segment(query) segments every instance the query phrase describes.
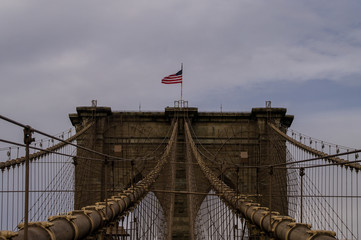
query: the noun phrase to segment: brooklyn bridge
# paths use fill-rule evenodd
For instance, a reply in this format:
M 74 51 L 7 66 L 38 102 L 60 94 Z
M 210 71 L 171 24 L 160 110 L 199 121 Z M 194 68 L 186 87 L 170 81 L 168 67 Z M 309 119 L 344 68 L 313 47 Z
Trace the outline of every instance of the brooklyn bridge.
M 115 112 L 109 107 L 89 106 L 76 108 L 76 113 L 68 114 L 73 127 L 55 136 L 8 117 L 0 115 L 0 120 L 11 127 L 16 126 L 23 135 L 24 142 L 16 142 L 0 138 L 1 143 L 9 145 L 0 149 L 0 239 L 52 239 L 167 239 L 273 239 L 296 240 L 361 239 L 361 198 L 359 150 L 334 144 L 305 135 L 291 128 L 294 116 L 287 114 L 286 108 L 275 108 L 267 101 L 265 107 L 253 109 L 249 112 L 201 112 L 195 107 L 189 107 L 187 101 L 176 101 L 172 107 L 167 107 L 162 112 Z

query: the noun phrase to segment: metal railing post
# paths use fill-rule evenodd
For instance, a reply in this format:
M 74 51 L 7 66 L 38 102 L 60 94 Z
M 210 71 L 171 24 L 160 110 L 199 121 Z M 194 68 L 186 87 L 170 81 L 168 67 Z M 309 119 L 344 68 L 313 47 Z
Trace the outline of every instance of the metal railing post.
M 269 171 L 270 178 L 269 193 L 269 216 L 270 220 L 269 225 L 270 223 L 270 229 L 272 229 L 272 183 L 273 185 L 272 180 L 274 171 L 272 166 L 271 168 L 270 166 Z
M 107 174 L 108 168 L 107 169 L 108 163 L 108 159 L 109 158 L 105 157 L 104 162 L 104 170 L 105 168 L 104 175 L 104 188 L 105 204 L 105 211 L 106 221 L 108 221 L 108 217 L 107 217 L 108 212 L 107 207 L 108 209 L 108 178 Z
M 32 133 L 33 131 L 30 126 L 25 126 L 24 131 L 24 144 L 26 144 L 25 164 L 25 192 L 24 221 L 24 239 L 27 240 L 28 238 L 28 232 L 29 212 L 29 190 L 30 174 L 29 167 L 30 169 L 29 162 L 29 158 L 30 154 L 29 152 L 30 144 L 36 139 L 32 138 Z
M 305 174 L 304 170 L 305 170 L 304 168 L 300 168 L 300 174 L 299 172 L 301 179 L 300 185 L 301 183 L 300 190 L 300 221 L 302 224 L 303 220 L 303 177 Z

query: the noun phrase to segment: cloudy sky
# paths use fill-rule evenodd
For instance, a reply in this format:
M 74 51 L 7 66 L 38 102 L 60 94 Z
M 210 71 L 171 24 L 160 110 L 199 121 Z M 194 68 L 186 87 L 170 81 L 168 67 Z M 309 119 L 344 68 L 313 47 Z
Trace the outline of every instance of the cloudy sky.
M 189 101 L 189 105 L 198 107 L 200 111 L 224 111 L 251 111 L 251 107 L 263 107 L 268 99 L 274 107 L 286 107 L 295 118 L 292 128 L 310 136 L 347 146 L 361 148 L 360 138 L 361 96 L 361 1 L 357 0 L 152 0 L 65 0 L 59 1 L 37 0 L 0 0 L 0 110 L 1 114 L 41 130 L 54 134 L 71 127 L 68 114 L 74 112 L 77 106 L 89 106 L 94 98 L 100 106 L 108 106 L 115 110 L 142 110 L 163 111 L 164 107 L 173 105 L 173 101 L 180 99 L 180 85 L 161 85 L 161 78 L 179 70 L 182 61 L 184 65 L 184 99 Z M 0 127 L 3 136 L 7 136 L 12 128 L 2 123 Z

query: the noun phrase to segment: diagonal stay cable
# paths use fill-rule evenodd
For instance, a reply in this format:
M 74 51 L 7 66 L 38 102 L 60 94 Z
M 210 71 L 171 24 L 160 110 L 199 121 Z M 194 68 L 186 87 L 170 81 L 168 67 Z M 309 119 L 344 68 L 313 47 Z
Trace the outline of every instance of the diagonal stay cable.
M 122 215 L 126 214 L 134 208 L 136 204 L 142 200 L 149 191 L 150 187 L 157 179 L 160 175 L 167 162 L 176 142 L 178 126 L 179 125 L 175 124 L 172 133 L 171 137 L 164 153 L 155 166 L 149 173 L 149 174 L 137 183 L 129 188 L 108 199 L 104 202 L 100 202 L 84 207 L 80 210 L 71 211 L 69 214 L 57 216 L 50 216 L 48 222 L 35 223 L 28 227 L 34 234 L 29 235 L 29 240 L 43 239 L 51 237 L 53 239 L 65 240 L 69 239 L 83 239 L 90 235 L 94 235 L 103 230 L 103 228 L 108 226 L 117 221 Z M 11 232 L 5 234 L 11 234 L 13 240 L 19 240 L 24 238 L 24 231 L 21 225 L 20 227 L 20 231 L 15 233 Z M 3 236 L 4 232 L 0 232 L 0 236 Z M 69 229 L 66 231 L 62 230 L 64 229 Z
M 16 121 L 6 117 L 2 115 L 0 115 L 0 119 L 2 119 L 9 122 L 24 128 L 30 129 L 31 132 L 35 132 L 37 133 L 45 136 L 63 143 L 68 144 L 70 145 L 86 151 L 92 153 L 96 154 L 103 157 L 119 160 L 125 160 L 125 159 L 102 153 L 79 145 L 73 143 L 51 135 L 42 131 L 35 129 L 28 125 L 25 125 Z
M 259 204 L 252 201 L 246 197 L 238 194 L 230 188 L 222 181 L 218 179 L 215 175 L 206 165 L 204 161 L 201 157 L 192 138 L 187 122 L 185 122 L 185 134 L 190 143 L 191 149 L 203 172 L 209 180 L 214 189 L 218 192 L 222 194 L 222 199 L 227 202 L 229 207 L 237 211 L 238 210 L 247 220 L 256 225 L 267 233 L 281 240 L 302 240 L 311 239 L 311 235 L 311 234 L 316 233 L 316 231 L 312 230 L 309 225 L 295 223 L 295 220 L 287 216 L 272 212 L 270 209 L 263 207 Z M 313 235 L 312 239 L 335 239 L 335 233 L 328 231 L 317 231 L 318 235 Z M 298 234 L 288 234 L 292 231 L 296 231 Z
M 268 126 L 269 126 L 278 134 L 286 140 L 298 147 L 308 152 L 315 154 L 316 156 L 320 156 L 321 157 L 306 160 L 302 161 L 305 162 L 320 159 L 327 159 L 335 163 L 343 164 L 347 166 L 356 170 L 361 170 L 361 165 L 356 162 L 357 161 L 352 162 L 338 158 L 337 157 L 339 156 L 357 153 L 361 152 L 361 150 L 356 150 L 343 153 L 330 155 L 319 151 L 310 147 L 307 146 L 295 140 L 284 133 L 273 124 L 269 123 Z M 284 163 L 286 164 L 275 165 L 273 166 L 278 166 L 287 165 L 291 163 Z M 300 161 L 297 162 L 300 163 Z

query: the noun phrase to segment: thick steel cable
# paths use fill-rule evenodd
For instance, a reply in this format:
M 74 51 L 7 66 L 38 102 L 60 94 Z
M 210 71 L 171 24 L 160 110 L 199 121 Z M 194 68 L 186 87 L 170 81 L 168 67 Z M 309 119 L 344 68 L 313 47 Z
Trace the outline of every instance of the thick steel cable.
M 315 163 L 306 165 L 304 161 L 297 161 L 297 159 L 311 159 L 315 157 L 315 155 L 293 145 L 289 145 L 289 149 L 295 149 L 293 155 L 297 157 L 293 162 L 298 167 L 289 167 L 287 171 L 298 169 L 310 169 L 309 173 L 305 176 L 304 187 L 304 195 L 308 195 L 304 202 L 304 206 L 308 207 L 304 209 L 304 213 L 307 213 L 307 222 L 314 224 L 319 228 L 324 228 L 329 227 L 337 231 L 338 235 L 343 238 L 350 237 L 353 239 L 358 238 L 354 234 L 356 227 L 351 230 L 352 226 L 347 225 L 349 219 L 352 223 L 354 218 L 344 217 L 335 208 L 335 204 L 331 204 L 330 197 L 334 198 L 337 196 L 330 196 L 330 190 L 328 194 L 324 191 L 331 188 L 331 181 L 327 181 L 326 175 L 331 178 L 330 170 L 327 174 L 325 167 L 331 167 L 335 170 L 336 165 L 340 166 L 340 163 L 332 163 L 324 164 L 321 159 L 315 160 Z M 348 205 L 344 200 L 342 204 L 346 206 L 346 211 L 342 211 L 349 215 L 349 211 L 347 211 Z M 345 176 L 347 181 L 349 175 L 355 173 L 352 171 L 348 171 L 348 175 Z M 299 199 L 300 197 L 293 194 L 292 199 Z M 337 197 L 337 201 L 341 198 L 344 198 L 342 196 Z M 343 189 L 347 189 L 348 183 Z M 344 172 L 343 168 L 339 168 L 343 172 Z M 337 176 L 335 174 L 333 178 L 337 178 Z M 292 214 L 294 218 L 297 214 Z M 309 179 L 310 175 L 313 180 Z M 327 221 L 328 218 L 332 221 Z M 276 140 L 271 142 L 277 142 Z M 341 178 L 341 184 L 343 179 Z M 337 187 L 337 184 L 333 185 Z
M 282 209 L 286 211 L 289 209 L 288 199 L 288 194 L 289 184 L 288 179 L 297 177 L 297 175 L 289 175 L 289 169 L 279 169 L 275 167 L 273 176 L 275 181 L 272 187 L 274 189 L 278 189 L 280 196 L 278 201 L 277 199 L 273 202 L 276 202 L 278 206 L 278 209 Z M 283 164 L 286 156 L 286 163 L 289 163 L 292 158 L 289 154 L 288 150 L 283 139 L 277 134 L 271 130 L 268 135 L 271 149 L 275 149 L 273 151 L 272 161 L 275 165 L 279 164 Z M 284 212 L 285 215 L 290 213 Z
M 134 160 L 132 159 L 127 159 L 116 157 L 111 155 L 105 154 L 101 152 L 72 143 L 73 140 L 70 141 L 61 139 L 61 138 L 56 137 L 49 134 L 33 128 L 27 125 L 23 124 L 11 119 L 6 117 L 2 115 L 0 115 L 0 119 L 2 119 L 6 121 L 24 128 L 28 128 L 31 132 L 35 132 L 42 135 L 50 138 L 54 140 L 56 140 L 60 142 L 59 144 L 66 144 L 71 145 L 78 148 L 91 153 L 95 154 L 99 156 L 105 157 L 110 159 L 119 160 Z M 92 125 L 96 122 L 92 121 L 88 124 L 91 125 Z M 78 135 L 73 135 L 76 136 Z
M 310 162 L 315 161 L 321 159 L 333 161 L 335 162 L 331 165 L 337 165 L 349 167 L 351 168 L 357 166 L 361 167 L 361 163 L 360 165 L 361 160 L 349 161 L 339 158 L 337 157 L 341 156 L 360 153 L 361 149 L 342 153 L 330 154 L 326 154 L 324 153 L 311 148 L 291 138 L 285 134 L 277 128 L 276 127 L 274 128 L 279 130 L 276 132 L 281 135 L 280 136 L 289 138 L 290 139 L 294 141 L 291 142 L 294 146 L 298 146 L 298 144 L 302 144 L 305 148 L 301 148 L 305 150 L 303 151 L 308 151 L 308 148 L 316 152 L 309 152 L 315 155 L 315 157 L 306 159 L 307 158 L 303 158 L 303 160 L 295 161 L 291 161 L 284 163 L 273 164 L 253 166 L 240 166 L 240 168 L 260 168 L 258 169 L 265 168 L 274 167 L 275 169 L 279 168 L 282 169 L 282 166 L 290 165 L 300 163 Z M 198 152 L 206 159 L 213 162 L 215 160 L 206 156 L 200 151 Z M 319 165 L 319 167 L 329 166 L 332 164 L 322 164 L 324 165 Z M 195 134 L 193 128 L 189 125 L 190 130 Z M 231 137 L 226 140 L 228 141 L 233 138 Z M 292 169 L 292 167 L 288 167 L 287 169 Z M 294 142 L 298 143 L 297 145 L 292 143 L 294 143 Z M 299 169 L 299 167 L 297 167 L 293 169 Z M 197 139 L 197 136 L 195 136 L 195 139 Z M 317 154 L 317 152 L 319 153 L 321 154 Z M 214 162 L 218 164 L 220 163 Z M 272 124 L 268 124 L 271 125 L 272 127 Z M 311 167 L 313 166 L 308 166 Z
M 216 191 L 222 194 L 222 197 L 228 204 L 232 208 L 239 211 L 249 221 L 256 225 L 270 235 L 274 236 L 282 240 L 306 240 L 311 238 L 314 239 L 334 239 L 334 232 L 320 231 L 312 231 L 309 225 L 306 224 L 294 223 L 295 220 L 287 216 L 283 216 L 279 214 L 275 213 L 270 214 L 270 211 L 266 208 L 264 208 L 241 195 L 236 195 L 235 191 L 230 188 L 218 179 L 210 169 L 206 165 L 198 152 L 190 134 L 188 123 L 185 122 L 185 134 L 188 139 L 195 157 L 204 173 L 209 180 Z
M 39 150 L 39 152 L 31 154 L 29 157 L 31 159 L 35 159 L 45 155 L 49 153 L 55 152 L 57 150 L 68 144 L 71 145 L 76 146 L 78 146 L 70 142 L 75 140 L 80 136 L 86 132 L 89 128 L 93 126 L 93 123 L 90 123 L 86 126 L 76 134 L 65 141 L 60 139 L 58 139 L 62 141 L 61 142 L 53 146 L 46 149 L 37 148 L 35 147 L 30 147 L 37 150 Z M 0 162 L 0 170 L 2 170 L 6 168 L 7 167 L 13 167 L 21 163 L 25 163 L 25 157 L 21 157 L 16 159 L 4 162 Z M 5 140 L 1 139 L 2 142 L 7 142 L 13 144 L 14 144 L 21 146 L 25 146 L 22 144 L 15 143 Z M 0 115 L 0 118 L 4 117 Z M 52 136 L 48 135 L 49 136 L 51 137 Z M 56 138 L 52 137 L 53 138 L 55 139 Z
M 131 208 L 135 203 L 143 198 L 149 190 L 150 186 L 155 182 L 164 166 L 168 162 L 168 157 L 173 148 L 177 134 L 177 124 L 174 124 L 172 134 L 163 156 L 162 157 L 150 173 L 138 183 L 119 194 L 107 200 L 107 204 L 103 202 L 98 203 L 94 206 L 88 206 L 79 211 L 73 211 L 66 215 L 50 217 L 48 222 L 29 223 L 29 240 L 36 240 L 55 239 L 67 240 L 74 239 L 81 239 L 99 230 L 103 227 L 118 219 L 123 214 Z M 12 240 L 18 240 L 23 239 L 24 230 L 23 229 L 16 233 L 0 232 L 0 236 L 8 236 L 5 239 L 13 237 Z
M 12 119 L 6 117 L 2 115 L 0 115 L 0 119 L 2 119 L 6 121 L 24 128 L 28 128 L 31 132 L 35 132 L 42 135 L 58 141 L 64 144 L 68 144 L 76 147 L 83 150 L 105 157 L 114 158 L 118 159 L 118 158 L 104 154 L 100 152 L 95 151 L 91 149 L 80 146 L 76 144 L 71 143 L 70 141 L 64 140 L 60 138 L 53 136 L 49 134 L 33 128 L 29 126 L 18 122 Z M 89 124 L 92 125 L 94 124 L 94 121 L 93 121 Z
M 360 150 L 350 151 L 349 153 L 339 154 L 332 154 L 334 155 L 324 153 L 322 152 L 307 146 L 306 145 L 295 140 L 284 133 L 278 128 L 273 124 L 269 123 L 268 122 L 268 126 L 269 126 L 278 134 L 286 140 L 302 149 L 306 151 L 322 158 L 324 158 L 335 163 L 342 164 L 348 167 L 350 167 L 350 169 L 354 169 L 358 171 L 361 170 L 361 164 L 360 164 L 356 162 L 350 162 L 346 160 L 337 157 L 335 156 L 345 155 L 353 153 L 357 153 L 361 151 Z
M 53 153 L 59 155 L 66 156 L 71 158 L 77 156 L 64 153 L 61 149 L 67 144 L 63 142 L 59 142 L 61 143 L 51 146 L 49 146 L 48 149 L 42 149 L 35 146 L 35 147 L 30 146 L 30 148 L 35 149 L 41 151 L 31 155 L 31 160 L 33 164 L 40 165 L 33 170 L 32 179 L 37 181 L 38 183 L 43 182 L 38 178 L 41 176 L 46 176 L 34 172 L 36 168 L 43 168 L 42 165 L 37 164 L 40 163 L 38 159 L 42 159 L 43 156 L 47 156 L 48 154 Z M 22 159 L 16 159 L 14 160 L 0 163 L 1 170 L 7 170 L 13 167 L 17 166 L 22 163 Z M 91 123 L 79 131 L 76 135 L 66 140 L 71 141 L 77 140 L 84 135 L 84 134 L 89 128 L 93 126 L 93 123 Z M 44 206 L 44 203 L 39 203 L 39 200 L 43 199 L 45 196 L 44 194 L 35 196 L 35 192 L 30 193 L 34 196 L 31 198 L 39 199 L 34 202 L 38 205 L 33 206 L 33 208 L 40 204 L 39 208 L 40 207 Z M 25 145 L 12 142 L 6 140 L 2 140 L 11 144 L 16 144 L 19 146 L 25 146 Z M 104 159 L 100 159 L 86 158 L 88 160 L 104 161 Z M 38 209 L 35 214 L 38 215 L 41 211 L 41 209 Z M 32 219 L 38 219 L 40 216 L 33 216 Z M 23 127 L 25 126 L 21 124 L 16 124 Z M 19 198 L 14 198 L 17 199 L 19 202 Z M 35 176 L 39 176 L 36 179 Z M 163 139 L 163 143 L 164 141 L 166 139 Z M 47 177 L 42 177 L 45 179 Z M 9 184 L 8 188 L 11 185 Z M 81 157 L 77 157 L 80 159 Z M 9 196 L 9 194 L 6 195 Z M 50 144 L 50 139 L 49 142 Z M 47 170 L 46 173 L 47 175 Z M 47 186 L 50 187 L 52 186 Z
M 353 181 L 359 174 L 357 169 L 350 167 L 351 164 L 360 162 L 360 160 L 350 161 L 348 155 L 359 152 L 359 150 L 350 151 L 329 155 L 326 159 L 347 154 L 347 158 L 341 163 L 337 162 L 325 163 L 324 158 L 306 150 L 292 143 L 288 143 L 288 148 L 293 150 L 293 154 L 296 158 L 286 164 L 294 164 L 297 166 L 287 167 L 288 171 L 299 169 L 309 169 L 309 173 L 305 176 L 304 189 L 305 200 L 304 203 L 304 212 L 307 213 L 307 221 L 311 222 L 321 228 L 328 226 L 334 229 L 341 238 L 348 238 L 357 239 L 358 235 L 359 225 L 358 212 L 357 208 L 359 204 L 359 197 L 357 193 L 359 187 L 354 185 Z M 330 148 L 328 154 L 333 153 Z M 294 199 L 301 197 L 294 195 Z M 340 166 L 345 166 L 345 168 L 340 168 Z M 340 209 L 340 205 L 345 207 Z M 357 211 L 355 211 L 355 204 Z M 316 143 L 315 147 L 317 151 Z
M 37 161 L 32 164 L 32 177 L 33 181 L 38 181 L 31 184 L 33 190 L 30 191 L 32 201 L 32 205 L 29 210 L 30 218 L 37 221 L 42 220 L 40 216 L 44 216 L 44 214 L 50 215 L 56 213 L 56 209 L 53 203 L 53 207 L 49 208 L 49 207 L 53 200 L 55 194 L 59 195 L 57 190 L 51 190 L 54 186 L 54 180 L 58 181 L 57 179 L 67 180 L 72 178 L 65 176 L 58 176 L 62 173 L 53 174 L 57 172 L 57 169 L 64 173 L 64 167 L 69 168 L 61 164 L 57 161 L 53 163 L 48 161 L 45 162 L 46 168 L 43 163 L 44 156 Z M 14 202 L 16 199 L 18 207 L 11 208 L 9 209 L 13 209 L 12 216 L 15 220 L 13 223 L 11 228 L 15 229 L 15 226 L 20 222 L 23 215 L 16 209 L 21 208 L 24 206 L 19 202 L 23 202 L 21 194 L 23 194 L 24 190 L 19 188 L 24 179 L 20 179 L 23 175 L 19 173 L 22 168 L 13 168 L 18 170 L 17 191 L 11 190 L 14 194 L 18 194 L 18 196 L 13 198 Z M 50 208 L 53 212 L 52 213 L 44 212 L 44 206 L 47 212 Z M 59 196 L 69 195 L 68 191 L 62 191 L 65 193 Z M 52 159 L 52 154 L 46 157 Z M 70 162 L 67 166 L 72 165 Z M 38 185 L 40 182 L 42 186 Z M 40 188 L 40 189 L 33 188 L 35 187 Z M 9 183 L 8 185 L 14 185 Z M 67 209 L 70 210 L 71 208 Z

